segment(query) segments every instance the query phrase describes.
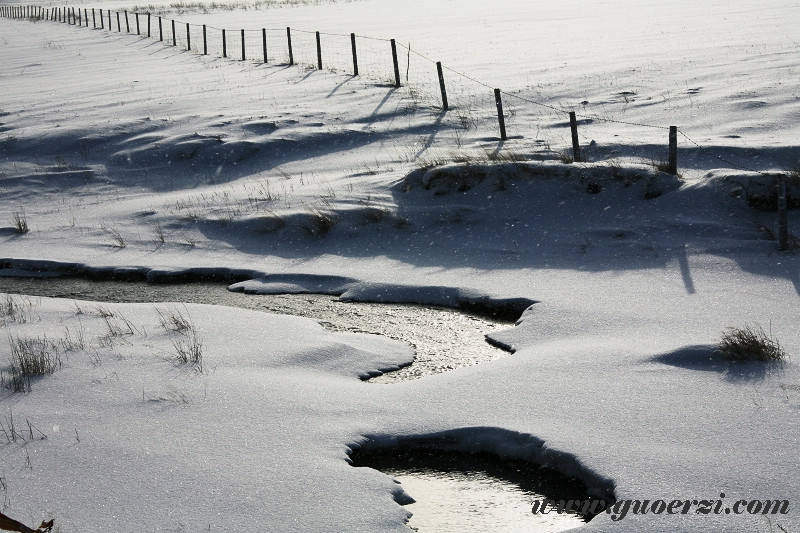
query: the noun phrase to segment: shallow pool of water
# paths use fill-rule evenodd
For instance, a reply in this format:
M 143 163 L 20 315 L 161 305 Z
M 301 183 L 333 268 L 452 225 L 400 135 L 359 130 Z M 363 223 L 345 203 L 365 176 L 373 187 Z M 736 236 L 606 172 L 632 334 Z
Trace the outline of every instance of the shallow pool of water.
M 508 354 L 486 342 L 485 334 L 500 329 L 510 327 L 510 323 L 442 307 L 378 303 L 344 302 L 334 296 L 311 294 L 258 295 L 227 291 L 227 284 L 200 282 L 173 284 L 151 284 L 143 282 L 95 281 L 78 278 L 29 278 L 0 276 L 0 292 L 107 302 L 182 302 L 231 306 L 272 313 L 296 315 L 314 319 L 330 330 L 379 334 L 411 344 L 416 352 L 416 359 L 410 366 L 372 378 L 368 382 L 390 383 L 414 379 L 492 360 Z
M 374 468 L 394 478 L 416 502 L 405 506 L 412 514 L 408 526 L 419 533 L 470 533 L 474 532 L 521 533 L 538 533 L 562 531 L 585 525 L 586 519 L 574 513 L 532 514 L 533 501 L 547 498 L 578 499 L 586 498 L 583 485 L 559 474 L 521 461 L 504 461 L 486 454 L 472 454 L 431 450 L 387 450 L 353 454 L 353 466 Z

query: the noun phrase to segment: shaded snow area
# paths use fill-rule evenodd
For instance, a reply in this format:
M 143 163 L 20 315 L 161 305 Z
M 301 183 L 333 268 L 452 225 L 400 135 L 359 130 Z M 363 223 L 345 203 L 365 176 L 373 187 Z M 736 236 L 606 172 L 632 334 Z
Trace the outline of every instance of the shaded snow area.
M 536 462 L 584 480 L 592 494 L 624 500 L 722 500 L 724 509 L 741 500 L 790 500 L 788 514 L 629 514 L 621 521 L 601 513 L 581 531 L 795 531 L 800 529 L 800 370 L 800 267 L 796 208 L 789 211 L 789 251 L 779 252 L 775 185 L 781 175 L 789 180 L 790 205 L 800 196 L 798 180 L 798 7 L 792 2 L 552 2 L 484 2 L 360 0 L 267 7 L 244 2 L 223 10 L 153 6 L 162 16 L 216 28 L 297 28 L 298 65 L 204 55 L 148 37 L 46 21 L 0 19 L 0 275 L 62 275 L 178 282 L 198 277 L 227 280 L 232 291 L 255 293 L 322 293 L 346 300 L 424 303 L 515 315 L 517 326 L 490 334 L 490 341 L 514 353 L 485 363 L 397 384 L 369 384 L 362 378 L 409 364 L 413 347 L 378 335 L 330 332 L 311 319 L 201 304 L 120 304 L 0 294 L 0 440 L 2 512 L 31 525 L 53 517 L 61 531 L 406 531 L 408 495 L 388 475 L 349 465 L 348 453 L 364 445 L 392 446 L 413 439 Z M 778 363 L 731 363 L 713 351 L 724 330 L 759 325 L 794 357 Z M 349 75 L 347 48 L 318 71 L 298 29 L 362 37 L 363 73 Z M 10 359 L 25 349 L 45 355 L 52 372 L 15 384 Z M 402 88 L 393 87 L 391 73 L 376 70 L 391 37 L 400 45 Z M 679 126 L 679 177 L 659 171 L 671 124 Z M 588 162 L 566 163 L 572 146 L 567 111 L 578 113 L 579 141 Z M 431 59 L 444 62 L 451 108 L 443 113 Z M 502 88 L 509 139 L 500 141 L 492 87 Z M 82 7 L 133 9 L 133 5 L 100 3 Z

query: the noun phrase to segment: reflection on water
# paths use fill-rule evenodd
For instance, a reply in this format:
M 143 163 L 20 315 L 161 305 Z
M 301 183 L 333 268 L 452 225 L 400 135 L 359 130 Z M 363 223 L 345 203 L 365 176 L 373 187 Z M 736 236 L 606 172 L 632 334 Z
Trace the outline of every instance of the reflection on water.
M 314 319 L 330 330 L 379 334 L 408 343 L 416 349 L 416 359 L 411 366 L 370 379 L 369 382 L 388 383 L 409 380 L 495 359 L 507 353 L 485 342 L 484 334 L 509 326 L 508 322 L 472 315 L 455 309 L 404 304 L 382 304 L 339 301 L 336 296 L 311 294 L 255 295 L 228 291 L 224 283 L 197 282 L 181 284 L 149 284 L 145 282 L 93 281 L 80 278 L 17 278 L 0 276 L 0 292 L 111 302 L 182 302 L 231 306 L 272 313 L 296 315 Z
M 405 506 L 413 515 L 407 525 L 419 533 L 467 533 L 471 532 L 528 533 L 556 532 L 578 527 L 586 523 L 583 518 L 575 514 L 559 514 L 555 512 L 534 515 L 531 511 L 533 501 L 546 498 L 563 499 L 589 499 L 582 484 L 556 473 L 522 461 L 502 460 L 487 454 L 472 454 L 424 449 L 386 449 L 382 450 L 356 451 L 352 454 L 353 466 L 374 468 L 394 478 L 416 502 Z

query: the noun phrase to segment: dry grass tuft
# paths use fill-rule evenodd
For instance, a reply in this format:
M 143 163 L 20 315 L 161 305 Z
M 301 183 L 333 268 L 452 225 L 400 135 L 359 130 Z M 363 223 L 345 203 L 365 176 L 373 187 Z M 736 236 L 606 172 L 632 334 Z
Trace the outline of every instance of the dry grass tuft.
M 777 341 L 766 334 L 760 326 L 754 328 L 747 326 L 742 329 L 736 328 L 730 328 L 724 334 L 718 345 L 716 353 L 725 359 L 735 361 L 780 361 L 789 357 Z

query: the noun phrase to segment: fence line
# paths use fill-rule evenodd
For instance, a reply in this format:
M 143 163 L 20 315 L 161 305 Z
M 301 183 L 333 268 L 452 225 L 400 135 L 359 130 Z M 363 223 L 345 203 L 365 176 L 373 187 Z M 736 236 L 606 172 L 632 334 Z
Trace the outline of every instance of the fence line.
M 293 28 L 227 29 L 204 24 L 190 24 L 158 16 L 158 40 L 172 46 L 199 54 L 245 61 L 259 61 L 265 63 L 298 65 L 375 78 L 397 88 L 402 85 L 397 48 L 406 56 L 405 84 L 421 98 L 434 102 L 439 101 L 443 111 L 454 109 L 465 128 L 478 121 L 471 114 L 479 109 L 496 110 L 500 140 L 507 140 L 507 115 L 503 110 L 502 98 L 537 107 L 564 119 L 570 130 L 572 153 L 573 160 L 582 161 L 578 131 L 580 122 L 591 123 L 596 122 L 655 129 L 669 132 L 667 170 L 677 174 L 677 134 L 702 152 L 736 169 L 757 173 L 763 172 L 733 162 L 706 149 L 677 127 L 632 122 L 586 113 L 577 113 L 494 87 L 434 60 L 394 40 L 360 35 L 323 32 Z M 7 18 L 51 21 L 90 28 L 89 8 L 19 5 L 0 7 L 0 15 Z M 134 15 L 136 35 L 155 38 L 151 13 L 106 10 L 106 17 L 101 9 L 91 8 L 91 28 L 129 34 L 133 34 L 129 14 Z M 452 90 L 452 77 L 470 82 L 485 90 L 487 94 Z M 415 61 L 412 71 L 412 55 L 428 64 L 424 69 Z M 146 16 L 146 32 L 142 30 L 141 21 Z M 117 24 L 112 24 L 112 12 Z

